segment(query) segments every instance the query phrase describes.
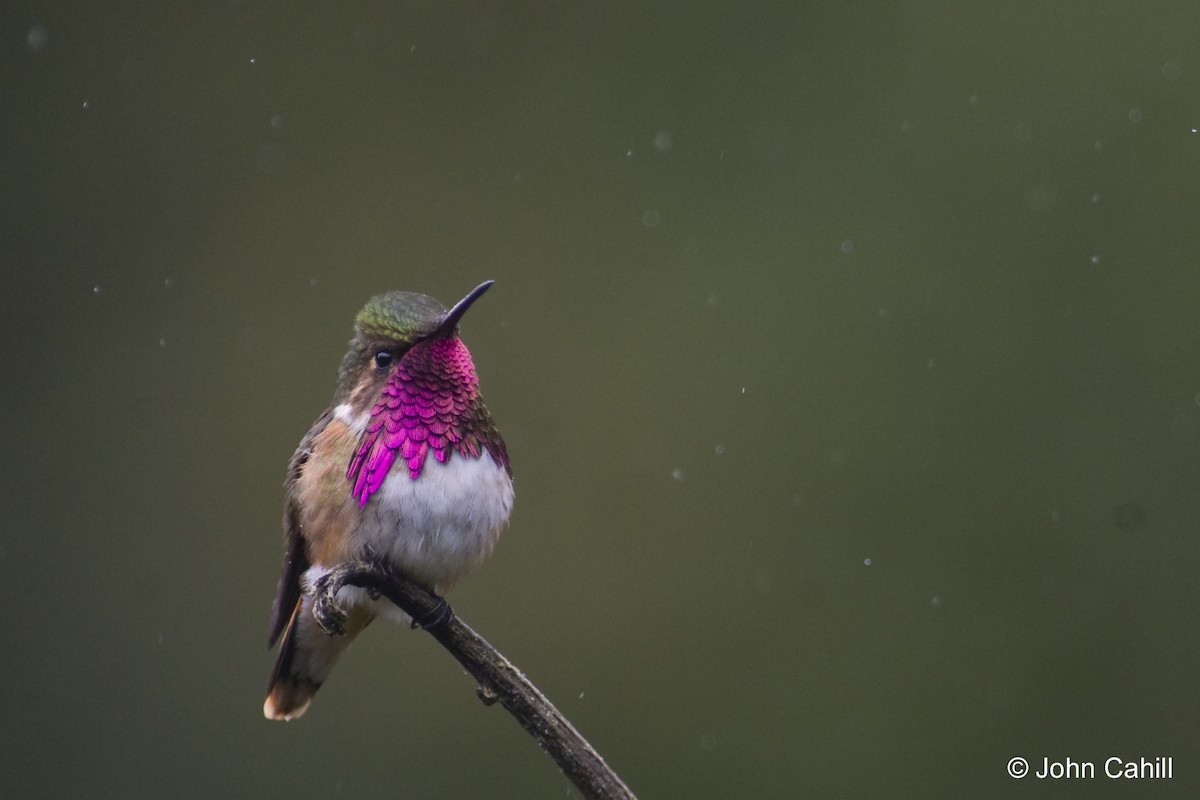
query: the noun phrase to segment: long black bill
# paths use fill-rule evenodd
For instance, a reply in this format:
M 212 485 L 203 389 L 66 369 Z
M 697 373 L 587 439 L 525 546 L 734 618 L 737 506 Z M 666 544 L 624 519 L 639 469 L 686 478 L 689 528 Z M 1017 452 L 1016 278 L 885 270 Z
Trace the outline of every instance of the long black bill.
M 471 291 L 451 308 L 443 320 L 429 338 L 435 338 L 451 334 L 462 317 L 474 302 L 480 297 L 493 285 L 494 281 L 488 279 Z

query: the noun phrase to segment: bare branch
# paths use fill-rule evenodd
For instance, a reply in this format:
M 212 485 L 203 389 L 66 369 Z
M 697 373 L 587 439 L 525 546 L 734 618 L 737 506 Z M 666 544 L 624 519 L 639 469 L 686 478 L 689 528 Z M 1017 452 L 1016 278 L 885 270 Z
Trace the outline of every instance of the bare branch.
M 443 599 L 369 562 L 346 562 L 333 569 L 317 583 L 314 613 L 319 623 L 330 633 L 338 632 L 341 612 L 336 603 L 336 593 L 345 585 L 364 588 L 386 597 L 414 619 L 414 626 L 425 629 L 462 664 L 479 683 L 478 695 L 485 704 L 501 703 L 551 757 L 585 797 L 594 800 L 636 800 L 634 795 L 602 758 L 547 698 L 509 661 L 477 633 L 458 618 Z

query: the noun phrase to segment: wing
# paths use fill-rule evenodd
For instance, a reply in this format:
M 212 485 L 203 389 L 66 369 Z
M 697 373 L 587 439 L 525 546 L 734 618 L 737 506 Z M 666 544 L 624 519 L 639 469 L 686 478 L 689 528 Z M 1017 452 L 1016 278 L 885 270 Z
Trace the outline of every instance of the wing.
M 310 565 L 301 531 L 300 511 L 295 488 L 299 477 L 310 456 L 313 441 L 324 429 L 333 417 L 333 409 L 329 408 L 317 419 L 304 438 L 290 460 L 285 485 L 286 496 L 283 523 L 286 549 L 282 573 L 272 611 L 268 647 L 272 647 L 290 620 L 301 593 L 301 577 Z

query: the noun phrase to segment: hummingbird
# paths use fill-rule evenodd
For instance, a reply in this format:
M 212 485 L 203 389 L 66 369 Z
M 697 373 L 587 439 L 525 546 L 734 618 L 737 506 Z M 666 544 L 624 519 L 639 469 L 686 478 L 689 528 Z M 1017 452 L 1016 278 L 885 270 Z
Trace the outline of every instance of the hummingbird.
M 400 610 L 356 587 L 343 587 L 336 598 L 346 615 L 343 636 L 328 636 L 314 617 L 311 586 L 337 564 L 357 560 L 371 561 L 441 596 L 469 570 L 489 555 L 510 515 L 515 493 L 506 446 L 482 398 L 473 361 L 459 334 L 460 318 L 494 283 L 487 280 L 449 309 L 425 294 L 395 291 L 375 296 L 358 313 L 348 351 L 342 359 L 331 404 L 302 439 L 286 470 L 284 520 L 285 558 L 272 613 L 268 647 L 281 643 L 268 686 L 263 712 L 268 719 L 291 720 L 303 715 L 338 658 L 358 633 L 380 614 L 408 621 Z

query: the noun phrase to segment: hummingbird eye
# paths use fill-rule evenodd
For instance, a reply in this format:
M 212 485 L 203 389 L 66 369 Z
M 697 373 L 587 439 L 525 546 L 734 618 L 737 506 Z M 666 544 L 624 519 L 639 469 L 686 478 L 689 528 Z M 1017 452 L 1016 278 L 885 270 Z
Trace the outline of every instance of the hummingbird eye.
M 392 363 L 393 359 L 393 353 L 388 350 L 377 350 L 374 356 L 374 362 L 377 369 L 382 372 L 387 370 Z

